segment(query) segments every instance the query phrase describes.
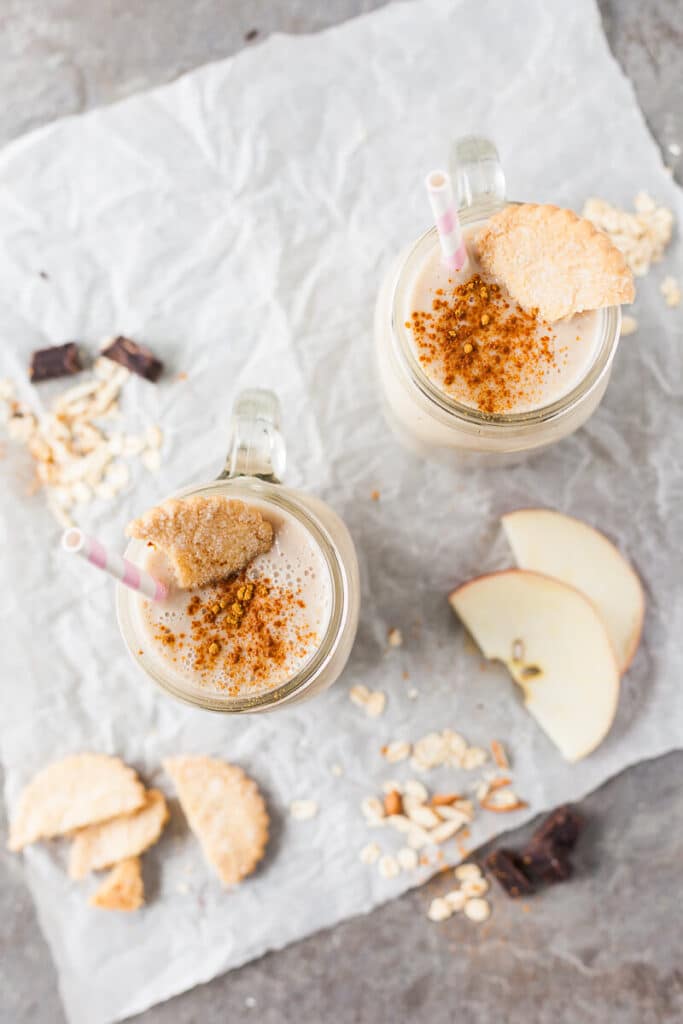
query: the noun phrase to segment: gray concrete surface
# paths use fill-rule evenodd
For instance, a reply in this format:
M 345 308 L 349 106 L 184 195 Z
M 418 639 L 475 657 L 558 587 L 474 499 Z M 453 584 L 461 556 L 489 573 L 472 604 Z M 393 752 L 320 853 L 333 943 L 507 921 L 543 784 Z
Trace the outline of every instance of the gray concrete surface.
M 446 883 L 439 879 L 367 916 L 347 922 L 187 993 L 136 1018 L 139 1024 L 212 1024 L 253 1019 L 265 1024 L 375 1024 L 413 1022 L 473 1024 L 658 1024 L 683 1021 L 683 930 L 680 923 L 680 875 L 683 864 L 683 752 L 631 768 L 583 802 L 590 826 L 577 855 L 577 879 L 520 905 L 495 896 L 495 914 L 479 930 L 456 918 L 436 927 L 424 920 L 425 907 Z M 311 32 L 381 5 L 384 0 L 105 0 L 0 0 L 0 143 L 60 116 L 75 113 L 173 78 L 197 65 L 229 55 L 249 43 L 245 35 L 256 28 L 260 39 L 274 31 Z M 632 81 L 651 128 L 679 181 L 683 138 L 683 0 L 599 0 L 606 31 L 613 50 Z M 55 973 L 23 881 L 20 860 L 5 853 L 3 840 L 0 855 L 0 1024 L 63 1024 Z

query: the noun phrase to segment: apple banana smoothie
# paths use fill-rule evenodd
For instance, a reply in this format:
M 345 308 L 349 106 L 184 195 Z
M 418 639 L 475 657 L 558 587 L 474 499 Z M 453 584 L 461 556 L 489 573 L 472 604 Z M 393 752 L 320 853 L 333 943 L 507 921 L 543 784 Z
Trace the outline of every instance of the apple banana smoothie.
M 192 687 L 219 692 L 231 697 L 255 697 L 273 690 L 302 671 L 319 648 L 329 624 L 333 598 L 332 580 L 325 560 L 304 527 L 291 514 L 251 498 L 249 508 L 257 509 L 273 528 L 272 548 L 255 558 L 242 572 L 207 586 L 182 589 L 175 585 L 173 573 L 163 552 L 150 548 L 143 568 L 169 586 L 169 599 L 161 603 L 139 598 L 134 611 L 141 648 L 158 671 L 170 676 L 178 687 Z
M 397 258 L 380 289 L 375 312 L 375 348 L 385 416 L 403 442 L 423 456 L 453 462 L 492 464 L 510 462 L 563 438 L 581 426 L 596 408 L 606 389 L 619 338 L 620 302 L 632 300 L 632 281 L 620 253 L 590 225 L 566 209 L 505 202 L 504 180 L 495 148 L 489 141 L 472 137 L 456 143 L 454 162 L 458 199 L 415 244 Z M 450 191 L 450 175 L 435 171 L 427 178 L 445 180 Z M 456 232 L 450 257 L 443 247 Z
M 117 614 L 122 636 L 134 661 L 165 693 L 203 709 L 231 714 L 263 712 L 313 697 L 337 681 L 350 655 L 358 623 L 360 599 L 359 567 L 351 535 L 337 513 L 317 496 L 287 487 L 279 481 L 285 467 L 285 444 L 279 427 L 280 409 L 276 395 L 260 388 L 240 393 L 233 408 L 232 435 L 224 470 L 217 480 L 183 490 L 146 511 L 127 525 L 126 559 L 154 585 L 143 592 L 121 584 L 117 590 Z
M 529 413 L 562 399 L 580 383 L 595 360 L 600 342 L 600 317 L 597 311 L 586 312 L 552 325 L 520 308 L 501 283 L 484 271 L 476 256 L 475 238 L 482 225 L 474 225 L 463 233 L 469 261 L 461 272 L 445 267 L 438 244 L 427 250 L 423 260 L 414 268 L 403 295 L 402 322 L 414 355 L 429 380 L 441 392 L 465 406 L 490 414 Z

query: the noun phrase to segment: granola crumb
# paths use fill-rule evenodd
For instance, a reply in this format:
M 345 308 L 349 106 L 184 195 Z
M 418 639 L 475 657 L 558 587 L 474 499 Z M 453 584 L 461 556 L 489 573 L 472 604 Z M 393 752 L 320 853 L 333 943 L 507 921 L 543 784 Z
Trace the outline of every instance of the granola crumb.
M 402 633 L 399 629 L 394 627 L 389 630 L 387 636 L 387 641 L 390 647 L 400 647 L 403 643 L 403 637 Z
M 381 748 L 381 753 L 385 760 L 391 763 L 397 763 L 409 757 L 411 752 L 411 744 L 405 741 L 397 740 L 389 743 Z
M 290 802 L 289 809 L 290 815 L 294 820 L 301 821 L 309 820 L 317 815 L 319 807 L 316 801 L 309 799 L 298 799 Z
M 622 337 L 629 336 L 635 333 L 638 328 L 638 322 L 636 318 L 623 313 L 621 322 L 620 335 Z
M 363 708 L 369 717 L 378 717 L 384 712 L 386 704 L 386 694 L 382 691 L 371 691 L 365 686 L 361 684 L 357 684 L 350 689 L 349 694 L 349 699 L 357 706 Z
M 360 861 L 364 864 L 371 865 L 377 862 L 381 855 L 381 850 L 379 846 L 376 842 L 372 842 L 365 845 L 361 850 L 359 855 Z
M 380 500 L 380 491 L 378 490 L 373 490 L 370 496 L 372 501 L 376 502 Z
M 481 923 L 485 921 L 490 917 L 491 910 L 489 902 L 482 898 L 473 898 L 466 901 L 464 908 L 464 912 L 467 917 L 474 922 Z
M 660 292 L 664 298 L 667 306 L 673 308 L 679 306 L 681 301 L 681 289 L 679 283 L 674 277 L 669 275 L 660 283 Z
M 452 912 L 451 907 L 446 899 L 441 897 L 437 897 L 431 901 L 427 914 L 430 921 L 437 922 L 441 922 L 446 920 L 451 916 Z
M 379 860 L 378 865 L 378 869 L 381 876 L 386 879 L 391 879 L 397 877 L 400 873 L 400 868 L 397 859 L 390 855 L 384 855 Z

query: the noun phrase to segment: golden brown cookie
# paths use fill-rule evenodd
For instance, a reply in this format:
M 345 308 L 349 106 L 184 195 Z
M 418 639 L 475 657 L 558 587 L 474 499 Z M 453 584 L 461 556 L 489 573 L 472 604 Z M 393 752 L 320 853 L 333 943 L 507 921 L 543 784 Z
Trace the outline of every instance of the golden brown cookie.
M 161 791 L 153 789 L 147 792 L 145 804 L 137 810 L 79 830 L 75 835 L 70 851 L 69 874 L 72 879 L 82 879 L 88 872 L 105 868 L 124 860 L 139 855 L 158 840 L 169 817 L 166 801 Z
M 49 765 L 38 773 L 22 792 L 11 824 L 8 849 L 16 851 L 35 841 L 64 834 L 91 824 L 134 811 L 144 805 L 146 797 L 144 787 L 133 770 L 117 757 L 89 753 L 70 756 Z
M 548 205 L 521 204 L 509 206 L 493 216 L 479 234 L 476 241 L 477 255 L 484 269 L 506 287 L 512 297 L 527 311 L 537 311 L 539 316 L 550 322 L 584 311 L 632 302 L 634 298 L 633 277 L 622 254 L 604 233 L 571 211 Z
M 182 588 L 201 586 L 226 578 L 243 569 L 257 556 L 269 550 L 273 541 L 273 530 L 271 525 L 258 511 L 239 500 L 229 499 L 221 495 L 170 499 L 152 508 L 139 518 L 129 523 L 126 532 L 128 536 L 151 543 L 163 551 L 171 563 L 178 585 Z
M 240 768 L 220 760 L 201 756 L 185 756 L 164 760 L 164 768 L 173 780 L 184 813 L 201 846 L 206 859 L 214 868 L 225 885 L 233 885 L 252 872 L 263 857 L 268 839 L 269 819 L 265 804 L 257 786 Z
M 141 863 L 139 857 L 132 857 L 118 863 L 106 877 L 100 886 L 89 898 L 89 905 L 100 909 L 129 912 L 137 910 L 144 905 L 144 888 L 141 870 Z

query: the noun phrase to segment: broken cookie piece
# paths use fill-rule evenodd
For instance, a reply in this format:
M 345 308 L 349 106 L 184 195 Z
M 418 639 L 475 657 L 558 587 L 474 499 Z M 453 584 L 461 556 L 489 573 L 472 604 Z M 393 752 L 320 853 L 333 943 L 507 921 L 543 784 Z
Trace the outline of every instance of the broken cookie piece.
M 137 910 L 144 905 L 144 888 L 141 870 L 141 863 L 139 857 L 131 857 L 116 864 L 99 887 L 89 898 L 89 905 L 99 909 L 129 912 Z
M 269 551 L 273 541 L 273 528 L 260 512 L 239 500 L 229 499 L 221 495 L 193 496 L 182 499 L 170 499 L 147 511 L 143 516 L 129 524 L 126 531 L 128 536 L 153 544 L 165 553 L 174 572 L 178 585 L 183 589 L 210 584 L 226 578 L 242 570 L 259 555 Z
M 62 835 L 91 824 L 134 811 L 145 804 L 146 796 L 144 787 L 133 770 L 117 757 L 99 754 L 82 754 L 70 756 L 49 765 L 37 774 L 22 792 L 11 823 L 8 848 L 15 852 L 38 840 Z
M 69 863 L 69 874 L 72 879 L 82 879 L 88 872 L 108 867 L 119 862 L 141 854 L 158 840 L 168 819 L 169 814 L 165 798 L 159 790 L 152 789 L 147 792 L 145 804 L 137 810 L 79 830 L 75 835 L 71 849 Z
M 201 844 L 205 858 L 213 866 L 224 885 L 234 885 L 252 872 L 264 855 L 269 833 L 269 818 L 264 801 L 255 782 L 239 768 L 220 760 L 201 756 L 182 756 L 164 760 L 164 768 L 173 781 L 184 813 L 192 830 Z
M 610 240 L 589 221 L 581 218 L 571 211 L 550 205 L 520 204 L 507 207 L 492 217 L 477 237 L 477 254 L 485 270 L 500 281 L 522 308 L 552 322 L 585 311 L 632 302 L 635 294 L 632 274 L 623 255 Z

